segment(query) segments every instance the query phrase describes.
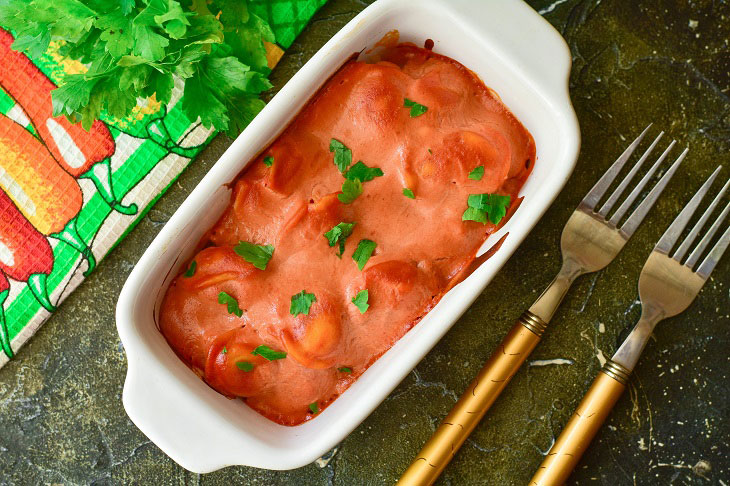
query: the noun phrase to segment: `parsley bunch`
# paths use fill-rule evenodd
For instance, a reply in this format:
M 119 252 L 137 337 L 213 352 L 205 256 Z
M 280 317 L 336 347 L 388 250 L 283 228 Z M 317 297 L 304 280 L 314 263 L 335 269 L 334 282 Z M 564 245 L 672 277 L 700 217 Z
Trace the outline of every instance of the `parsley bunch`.
M 258 95 L 272 86 L 265 76 L 269 73 L 263 41 L 274 42 L 274 35 L 269 25 L 249 10 L 247 0 L 0 0 L 0 24 L 14 31 L 16 39 L 12 48 L 25 52 L 32 58 L 38 58 L 46 52 L 51 41 L 61 40 L 60 54 L 88 65 L 87 73 L 67 75 L 62 86 L 52 92 L 53 116 L 64 114 L 73 122 L 81 121 L 87 131 L 103 110 L 113 117 L 125 117 L 136 106 L 138 98 L 148 98 L 154 94 L 160 103 L 170 103 L 175 77 L 184 81 L 183 111 L 192 120 L 199 118 L 204 126 L 226 131 L 229 136 L 236 136 L 265 105 Z

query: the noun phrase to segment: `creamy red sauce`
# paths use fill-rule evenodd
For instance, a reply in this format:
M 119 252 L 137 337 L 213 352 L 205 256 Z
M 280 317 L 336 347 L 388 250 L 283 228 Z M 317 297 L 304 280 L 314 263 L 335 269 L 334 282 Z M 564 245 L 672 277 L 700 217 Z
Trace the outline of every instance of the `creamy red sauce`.
M 408 44 L 390 48 L 379 63 L 370 64 L 351 60 L 332 76 L 286 129 L 236 180 L 229 206 L 193 259 L 196 268 L 192 276 L 177 275 L 166 293 L 160 315 L 160 329 L 176 353 L 213 388 L 229 397 L 243 397 L 249 406 L 279 424 L 296 425 L 312 418 L 311 404 L 321 411 L 424 316 L 466 272 L 480 246 L 498 226 L 462 220 L 469 194 L 491 193 L 511 196 L 510 213 L 518 206 L 517 193 L 532 169 L 536 155 L 533 138 L 490 89 L 468 69 L 451 59 Z M 363 193 L 349 205 L 337 200 L 345 178 L 335 165 L 329 147 L 334 137 L 352 150 L 352 163 L 361 160 L 369 167 L 380 167 L 384 175 L 363 183 Z M 233 250 L 240 240 L 276 248 L 264 271 L 253 266 Z M 340 222 L 356 223 L 341 258 L 323 235 Z M 376 250 L 361 271 L 351 256 L 362 238 L 377 242 Z M 308 314 L 290 314 L 291 297 L 303 290 L 316 296 Z M 270 361 L 250 353 L 261 344 L 286 353 L 286 358 Z M 243 314 L 238 317 L 217 301 L 221 291 L 235 298 Z M 363 288 L 369 291 L 369 308 L 362 314 L 351 301 Z M 403 101 L 407 98 L 428 107 L 426 113 L 413 118 Z M 474 181 L 467 177 L 476 166 L 484 166 L 484 178 Z M 244 361 L 254 365 L 251 371 L 243 371 L 236 363 Z M 403 188 L 411 188 L 416 199 L 404 197 Z M 271 168 L 264 163 L 266 156 L 275 158 Z

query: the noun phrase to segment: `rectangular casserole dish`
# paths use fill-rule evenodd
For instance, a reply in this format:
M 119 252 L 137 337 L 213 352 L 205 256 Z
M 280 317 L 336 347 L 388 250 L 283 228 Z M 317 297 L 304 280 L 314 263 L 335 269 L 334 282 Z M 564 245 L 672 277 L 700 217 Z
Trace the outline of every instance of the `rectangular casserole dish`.
M 476 0 L 420 0 L 379 0 L 353 19 L 298 72 L 234 142 L 167 223 L 143 255 L 125 283 L 117 305 L 117 327 L 127 355 L 128 370 L 123 393 L 124 408 L 135 425 L 178 464 L 194 472 L 209 472 L 232 464 L 272 469 L 291 469 L 308 464 L 336 445 L 366 418 L 431 349 L 488 284 L 546 210 L 566 182 L 576 162 L 580 141 L 578 124 L 567 91 L 571 59 L 569 49 L 558 33 L 530 7 L 518 0 L 483 2 Z M 239 400 L 229 400 L 204 384 L 173 352 L 156 326 L 156 317 L 167 286 L 193 252 L 201 237 L 218 219 L 231 197 L 228 183 L 283 130 L 313 94 L 351 55 L 369 48 L 390 31 L 399 30 L 401 40 L 423 46 L 425 39 L 434 39 L 434 51 L 457 60 L 476 73 L 494 91 L 532 134 L 537 148 L 537 162 L 520 195 L 525 199 L 513 217 L 484 243 L 481 254 L 506 233 L 510 233 L 498 251 L 463 282 L 450 291 L 431 312 L 367 370 L 342 396 L 313 420 L 294 427 L 281 426 L 261 416 Z

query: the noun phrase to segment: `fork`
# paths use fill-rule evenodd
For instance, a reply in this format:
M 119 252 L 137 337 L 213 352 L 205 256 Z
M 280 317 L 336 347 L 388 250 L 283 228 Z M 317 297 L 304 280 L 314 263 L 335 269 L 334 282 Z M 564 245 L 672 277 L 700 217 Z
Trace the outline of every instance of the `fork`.
M 625 388 L 628 380 L 657 323 L 662 320 L 683 312 L 695 298 L 727 248 L 730 241 L 730 225 L 725 231 L 703 261 L 698 264 L 700 258 L 730 211 L 730 202 L 724 209 L 690 254 L 683 264 L 683 259 L 698 236 L 730 184 L 729 179 L 671 257 L 670 252 L 722 168 L 718 167 L 664 233 L 646 261 L 639 279 L 639 293 L 642 306 L 642 314 L 639 321 L 611 359 L 607 361 L 557 440 L 553 445 L 529 484 L 533 486 L 554 486 L 563 485 Z
M 617 204 L 642 165 L 662 138 L 663 132 L 659 134 L 599 209 L 598 204 L 651 127 L 650 124 L 624 151 L 587 194 L 568 220 L 561 236 L 562 266 L 557 276 L 530 308 L 523 313 L 475 378 L 405 472 L 397 484 L 403 486 L 429 485 L 433 483 L 539 342 L 557 308 L 576 278 L 581 275 L 601 270 L 614 259 L 650 210 L 687 154 L 688 149 L 684 150 L 623 224 L 619 227 L 620 222 L 675 145 L 673 140 L 641 180 L 637 183 L 612 215 L 607 216 Z

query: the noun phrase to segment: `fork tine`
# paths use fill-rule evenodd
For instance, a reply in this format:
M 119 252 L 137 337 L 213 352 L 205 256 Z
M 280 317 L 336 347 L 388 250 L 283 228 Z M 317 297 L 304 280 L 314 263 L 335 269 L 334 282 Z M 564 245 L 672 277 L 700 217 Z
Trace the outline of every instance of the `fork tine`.
M 707 256 L 698 269 L 696 273 L 698 274 L 706 280 L 721 258 L 730 243 L 730 225 Z
M 685 157 L 689 150 L 687 147 L 669 168 L 650 192 L 624 223 L 621 229 L 628 237 L 631 237 L 635 231 L 661 194 Z M 620 217 L 616 219 L 616 215 L 623 209 L 625 211 L 629 205 L 626 205 L 626 209 L 619 208 L 611 219 L 612 224 L 616 224 Z M 635 199 L 633 192 L 639 193 L 636 188 L 629 197 Z M 640 183 L 642 187 L 646 183 L 643 179 Z M 670 146 L 665 152 L 664 156 L 672 146 Z
M 678 261 L 682 259 L 692 244 L 719 203 L 722 197 L 730 184 L 730 178 L 725 184 L 705 211 L 699 220 L 695 225 L 676 251 L 672 258 Z
M 609 222 L 615 225 L 619 222 L 651 178 L 676 143 L 676 141 L 672 141 L 670 144 L 660 156 L 650 169 L 638 183 L 612 216 Z
M 728 203 L 713 225 L 704 236 L 696 247 L 692 252 L 686 262 L 685 265 L 693 269 L 700 257 L 716 232 L 720 226 L 720 222 L 724 220 L 730 212 L 730 203 Z
M 626 149 L 613 164 L 596 183 L 583 199 L 581 205 L 593 210 L 610 185 L 616 177 L 650 128 L 653 124 L 649 124 L 644 130 Z
M 615 204 L 635 175 L 662 137 L 664 133 L 662 130 L 656 138 L 636 163 L 607 200 L 597 213 L 604 218 Z
M 668 255 L 671 249 L 686 226 L 720 171 L 721 167 L 720 165 L 695 194 L 665 232 L 660 239 L 654 249 L 660 251 Z

